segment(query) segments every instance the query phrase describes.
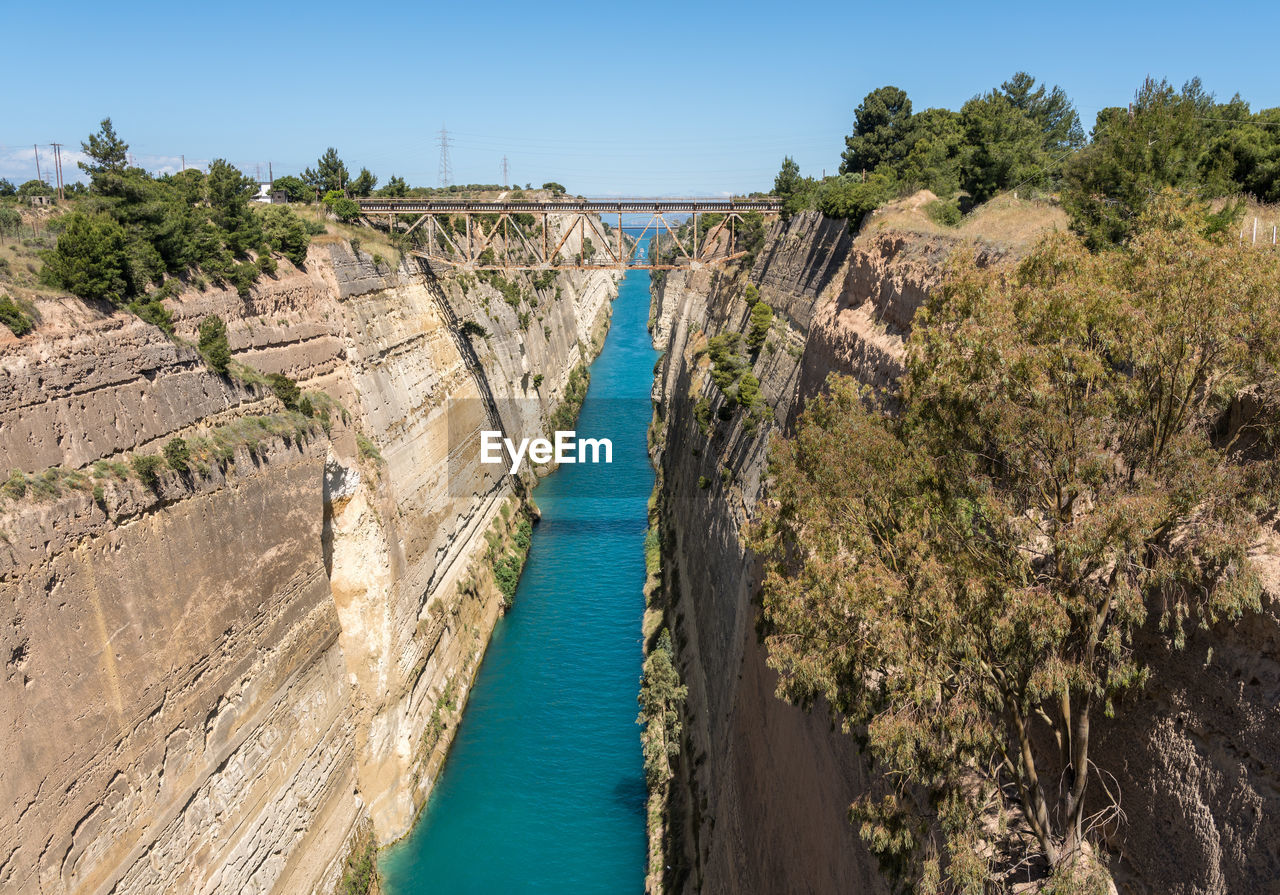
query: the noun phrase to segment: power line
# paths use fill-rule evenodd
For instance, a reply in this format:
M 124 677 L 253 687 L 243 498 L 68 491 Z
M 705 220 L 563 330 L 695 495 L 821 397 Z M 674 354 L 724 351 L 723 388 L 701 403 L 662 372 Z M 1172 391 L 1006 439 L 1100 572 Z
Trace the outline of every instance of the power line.
M 439 186 L 444 187 L 450 185 L 452 178 L 449 155 L 449 148 L 450 142 L 447 130 L 443 124 L 439 136 L 440 153 L 439 170 Z

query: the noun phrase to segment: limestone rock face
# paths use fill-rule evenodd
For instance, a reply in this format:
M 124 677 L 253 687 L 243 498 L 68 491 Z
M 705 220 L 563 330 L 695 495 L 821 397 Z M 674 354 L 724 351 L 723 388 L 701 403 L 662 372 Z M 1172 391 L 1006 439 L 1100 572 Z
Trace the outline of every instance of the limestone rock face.
M 653 392 L 665 425 L 655 453 L 662 475 L 666 613 L 688 694 L 684 747 L 671 790 L 668 824 L 677 845 L 667 856 L 669 890 L 684 892 L 886 892 L 890 889 L 847 817 L 848 806 L 867 788 L 867 773 L 853 740 L 832 727 L 822 704 L 805 714 L 775 698 L 776 681 L 756 632 L 759 569 L 740 541 L 760 494 L 769 432 L 786 429 L 832 373 L 847 374 L 871 386 L 887 386 L 901 376 L 912 318 L 940 282 L 946 257 L 962 245 L 983 265 L 1024 252 L 1034 234 L 1014 242 L 968 241 L 955 234 L 869 226 L 854 239 L 844 223 L 805 213 L 773 228 L 750 273 L 671 272 L 653 294 L 654 346 L 667 350 Z M 1093 759 L 1122 787 L 1127 824 L 1105 843 L 1121 892 L 1221 893 L 1267 891 L 1280 868 L 1280 626 L 1275 607 L 1280 584 L 1275 537 L 1256 551 L 1268 572 L 1268 608 L 1231 628 L 1200 633 L 1184 652 L 1168 654 L 1153 635 L 1141 645 L 1155 680 L 1118 723 L 1097 718 Z M 740 411 L 724 421 L 715 414 L 723 400 L 708 376 L 705 343 L 722 332 L 747 332 L 750 311 L 741 295 L 750 281 L 775 311 L 777 322 L 753 366 L 770 413 L 753 431 Z M 711 422 L 704 434 L 695 408 L 709 399 Z
M 479 461 L 477 432 L 494 424 L 483 391 L 511 392 L 515 357 L 558 389 L 607 321 L 613 276 L 597 272 L 558 277 L 535 334 L 494 322 L 479 364 L 471 363 L 463 336 L 452 328 L 459 281 L 405 264 L 395 270 L 332 240 L 313 245 L 304 270 L 281 262 L 279 276 L 262 280 L 246 299 L 218 288 L 169 300 L 177 341 L 125 313 L 105 313 L 70 299 L 43 302 L 38 331 L 0 344 L 0 467 L 64 484 L 0 499 L 0 829 L 0 890 L 7 892 L 328 893 L 356 826 L 368 817 L 381 843 L 403 834 L 427 796 L 452 733 L 426 743 L 422 736 L 446 686 L 460 707 L 502 604 L 483 563 L 486 530 L 513 497 L 510 479 Z M 235 361 L 296 378 L 305 392 L 331 395 L 328 422 L 271 432 L 254 421 L 283 411 L 270 389 L 249 379 L 215 376 L 192 347 L 199 323 L 210 312 L 226 320 Z M 183 474 L 164 468 L 152 488 L 128 472 L 130 455 L 156 454 L 175 435 L 193 444 L 231 430 L 245 434 L 230 460 L 195 463 Z M 500 423 L 540 429 L 558 401 L 545 384 L 546 400 L 521 403 L 522 418 Z M 64 477 L 78 469 L 85 484 Z

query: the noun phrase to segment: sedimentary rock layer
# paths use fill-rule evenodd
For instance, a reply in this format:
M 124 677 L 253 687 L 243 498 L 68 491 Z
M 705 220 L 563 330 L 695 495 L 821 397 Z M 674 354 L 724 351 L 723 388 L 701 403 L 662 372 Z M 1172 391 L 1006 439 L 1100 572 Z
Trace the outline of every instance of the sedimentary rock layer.
M 0 465 L 52 484 L 0 499 L 0 854 L 0 888 L 7 892 L 328 892 L 355 828 L 367 816 L 382 843 L 404 833 L 429 790 L 451 735 L 423 737 L 446 685 L 457 713 L 502 604 L 485 560 L 486 534 L 516 497 L 510 479 L 478 463 L 477 431 L 497 424 L 522 435 L 540 428 L 559 402 L 565 379 L 606 325 L 613 280 L 603 273 L 561 275 L 526 325 L 491 285 L 431 274 L 409 261 L 394 268 L 329 237 L 312 246 L 304 270 L 285 263 L 243 298 L 224 288 L 185 293 L 169 303 L 177 331 L 175 340 L 126 313 L 87 307 L 72 299 L 42 301 L 40 329 L 21 340 L 0 336 Z M 328 419 L 288 416 L 270 388 L 252 375 L 216 376 L 193 347 L 200 321 L 213 312 L 226 320 L 236 362 L 295 378 Z M 153 487 L 129 472 L 132 455 L 154 455 L 175 435 L 194 445 L 236 432 L 234 458 L 195 460 L 184 474 L 163 467 Z M 455 323 L 474 316 L 489 334 L 468 340 Z M 486 392 L 520 400 L 505 412 L 486 399 Z M 529 385 L 530 371 L 545 375 L 539 391 Z

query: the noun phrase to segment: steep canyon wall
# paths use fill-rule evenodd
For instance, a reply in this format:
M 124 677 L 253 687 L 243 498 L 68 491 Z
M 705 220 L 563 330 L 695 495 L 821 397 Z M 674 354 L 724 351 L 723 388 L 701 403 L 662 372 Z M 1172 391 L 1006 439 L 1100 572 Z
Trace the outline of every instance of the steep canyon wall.
M 0 890 L 8 892 L 328 892 L 356 830 L 370 825 L 381 843 L 405 833 L 431 786 L 502 600 L 488 567 L 486 534 L 502 530 L 523 489 L 478 460 L 477 431 L 499 421 L 510 434 L 532 435 L 559 404 L 569 372 L 587 358 L 607 323 L 614 278 L 602 272 L 562 274 L 541 293 L 519 280 L 540 305 L 525 321 L 488 283 L 431 273 L 409 260 L 394 268 L 329 236 L 312 245 L 304 270 L 285 263 L 243 298 L 224 288 L 185 293 L 168 303 L 176 324 L 174 340 L 129 314 L 65 299 L 41 301 L 39 330 L 19 341 L 0 327 L 0 458 L 31 485 L 0 500 L 0 840 Z M 241 367 L 217 376 L 193 348 L 199 322 L 212 312 L 226 320 L 236 363 L 295 378 L 318 411 L 311 420 L 286 411 L 259 375 Z M 163 467 L 150 487 L 131 467 L 133 455 L 156 455 L 176 435 L 192 447 L 192 463 L 185 474 Z M 458 318 L 479 320 L 489 335 L 468 337 L 455 329 Z
M 667 811 L 666 892 L 885 892 L 890 890 L 846 813 L 869 779 L 853 738 L 841 733 L 821 704 L 807 714 L 775 698 L 776 681 L 757 633 L 759 571 L 741 539 L 761 493 L 769 435 L 784 430 L 834 371 L 874 386 L 890 385 L 903 371 L 903 347 L 914 314 L 941 280 L 946 257 L 961 246 L 987 264 L 1019 255 L 1046 228 L 1060 223 L 1055 211 L 1032 211 L 1023 226 L 1010 227 L 1010 210 L 986 219 L 1000 237 L 931 227 L 916 208 L 873 217 L 855 238 L 843 223 L 808 213 L 774 226 L 750 270 L 672 272 L 653 289 L 654 345 L 666 351 L 655 381 L 658 427 L 653 449 L 663 483 L 659 507 L 665 620 L 672 630 L 680 671 L 689 689 L 682 745 Z M 1235 628 L 1199 633 L 1182 654 L 1168 655 L 1152 636 L 1143 645 L 1156 679 L 1119 722 L 1100 721 L 1095 760 L 1120 783 L 1128 823 L 1107 841 L 1111 866 L 1122 891 L 1194 893 L 1262 892 L 1274 885 L 1280 853 L 1280 665 L 1275 538 L 1257 549 L 1270 583 L 1264 610 Z M 750 310 L 743 293 L 750 282 L 777 315 L 765 345 L 752 365 L 767 410 L 757 424 L 742 408 L 721 414 L 726 400 L 711 380 L 707 341 L 721 333 L 747 333 Z

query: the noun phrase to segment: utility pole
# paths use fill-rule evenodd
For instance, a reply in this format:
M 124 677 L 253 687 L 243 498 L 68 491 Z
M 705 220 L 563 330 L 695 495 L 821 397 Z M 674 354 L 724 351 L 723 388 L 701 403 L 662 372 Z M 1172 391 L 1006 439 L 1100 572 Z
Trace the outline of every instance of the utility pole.
M 509 170 L 508 159 L 506 155 L 504 155 L 502 161 L 502 171 L 504 188 L 509 187 Z
M 185 154 L 183 154 L 179 157 L 181 158 L 181 163 L 182 171 L 185 171 Z
M 440 146 L 439 175 L 439 183 L 442 188 L 451 184 L 452 176 L 449 154 L 449 146 L 450 142 L 446 128 L 442 125 L 438 139 Z
M 60 201 L 65 199 L 64 184 L 61 166 L 60 151 L 62 144 L 56 142 L 51 144 L 54 152 L 56 185 L 58 198 Z
M 33 143 L 33 149 L 35 153 L 35 161 L 37 169 L 37 180 L 43 183 L 43 178 L 41 173 L 38 150 L 38 146 Z
M 273 164 L 270 160 L 268 164 L 269 170 L 269 178 L 274 185 Z

